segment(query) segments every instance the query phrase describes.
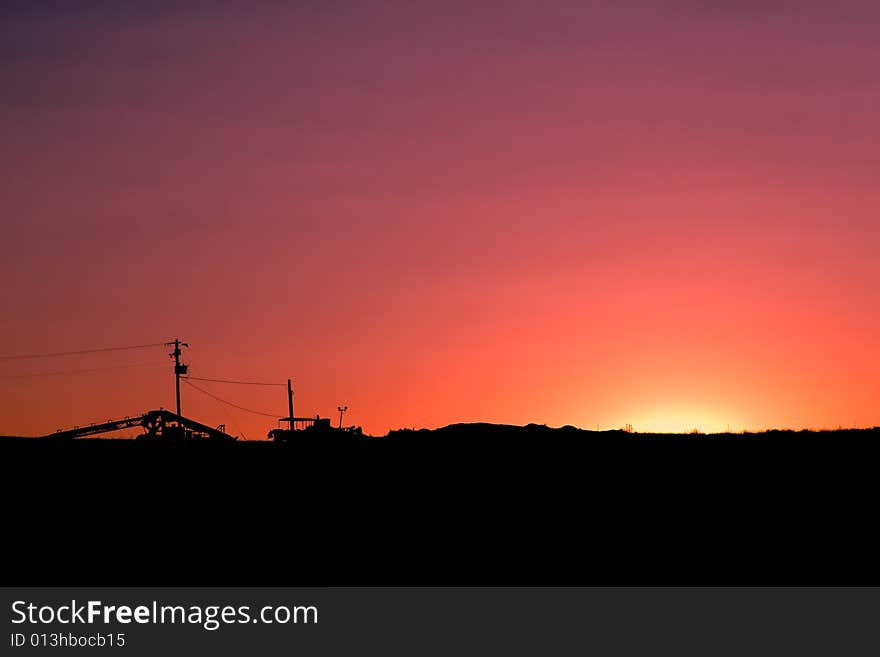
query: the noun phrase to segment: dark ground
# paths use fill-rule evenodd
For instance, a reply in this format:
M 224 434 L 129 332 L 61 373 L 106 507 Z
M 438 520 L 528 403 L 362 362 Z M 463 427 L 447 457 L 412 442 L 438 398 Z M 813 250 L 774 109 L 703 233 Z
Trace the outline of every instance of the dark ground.
M 880 429 L 813 433 L 772 432 L 758 435 L 664 436 L 525 427 L 460 425 L 434 431 L 398 432 L 387 438 L 335 443 L 162 444 L 122 440 L 80 440 L 63 443 L 23 439 L 0 439 L 0 476 L 3 505 L 3 585 L 330 585 L 771 584 L 879 584 L 877 518 Z

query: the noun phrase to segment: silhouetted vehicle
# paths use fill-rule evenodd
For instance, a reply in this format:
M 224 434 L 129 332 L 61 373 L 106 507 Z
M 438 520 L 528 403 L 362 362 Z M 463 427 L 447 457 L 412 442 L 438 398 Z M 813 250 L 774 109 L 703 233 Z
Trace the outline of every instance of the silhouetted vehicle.
M 312 418 L 295 418 L 293 423 L 294 429 L 287 429 L 277 428 L 270 431 L 267 437 L 277 442 L 286 442 L 298 440 L 306 440 L 319 439 L 330 440 L 342 438 L 349 439 L 362 436 L 362 427 L 354 426 L 338 428 L 332 426 L 330 418 L 323 418 L 316 416 Z

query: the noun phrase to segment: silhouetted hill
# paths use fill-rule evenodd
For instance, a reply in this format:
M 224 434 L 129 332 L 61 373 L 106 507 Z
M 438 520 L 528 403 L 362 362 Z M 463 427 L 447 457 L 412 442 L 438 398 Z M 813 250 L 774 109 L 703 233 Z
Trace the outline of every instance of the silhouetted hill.
M 702 435 L 661 435 L 479 424 L 420 430 L 391 431 L 387 437 L 269 443 L 164 443 L 130 440 L 82 439 L 67 441 L 0 438 L 0 484 L 6 510 L 6 578 L 11 584 L 305 584 L 722 584 L 880 584 L 874 523 L 878 498 L 875 472 L 880 454 L 880 430 Z

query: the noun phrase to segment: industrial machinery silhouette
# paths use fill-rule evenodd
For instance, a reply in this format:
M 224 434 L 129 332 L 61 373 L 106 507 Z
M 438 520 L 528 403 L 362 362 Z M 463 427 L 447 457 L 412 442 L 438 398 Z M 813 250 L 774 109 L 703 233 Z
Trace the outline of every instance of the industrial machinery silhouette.
M 223 403 L 247 412 L 273 417 L 278 415 L 258 411 L 235 404 L 195 385 L 190 380 L 232 384 L 284 387 L 283 383 L 195 377 L 189 376 L 189 366 L 181 361 L 182 347 L 189 347 L 189 343 L 177 338 L 172 341 L 157 343 L 43 354 L 28 354 L 10 357 L 20 359 L 56 357 L 149 348 L 160 346 L 174 347 L 168 355 L 173 360 L 174 366 L 176 413 L 162 408 L 137 415 L 58 430 L 54 433 L 38 437 L 43 439 L 66 440 L 111 433 L 140 426 L 145 432 L 137 438 L 143 440 L 233 442 L 238 438 L 228 434 L 223 423 L 215 428 L 183 416 L 181 409 L 180 383 L 182 379 L 190 387 Z M 287 379 L 288 417 L 279 418 L 279 422 L 287 422 L 287 429 L 275 429 L 269 432 L 268 437 L 277 441 L 286 441 L 295 436 L 341 436 L 362 435 L 361 427 L 342 427 L 342 417 L 348 406 L 336 407 L 340 414 L 339 427 L 332 427 L 329 417 L 294 417 L 292 380 Z
M 127 428 L 142 427 L 145 431 L 138 439 L 157 440 L 207 440 L 225 442 L 235 442 L 236 438 L 226 433 L 224 425 L 214 428 L 164 409 L 147 411 L 141 416 L 130 417 L 63 430 L 42 437 L 42 438 L 64 440 L 114 432 Z
M 267 437 L 277 442 L 286 442 L 299 437 L 326 437 L 331 436 L 342 437 L 363 435 L 361 426 L 342 427 L 342 415 L 348 406 L 336 408 L 340 413 L 339 428 L 332 427 L 330 418 L 321 418 L 318 414 L 314 417 L 295 417 L 293 407 L 293 393 L 291 381 L 289 378 L 287 384 L 289 415 L 278 420 L 289 424 L 287 429 L 277 428 L 270 431 Z

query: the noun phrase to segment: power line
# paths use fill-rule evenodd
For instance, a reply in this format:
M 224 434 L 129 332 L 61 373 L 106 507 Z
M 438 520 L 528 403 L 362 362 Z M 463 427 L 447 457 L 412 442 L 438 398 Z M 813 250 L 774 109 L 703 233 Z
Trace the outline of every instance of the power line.
M 278 415 L 274 414 L 266 413 L 247 408 L 228 401 L 217 396 L 197 386 L 189 381 L 188 377 L 180 379 L 183 381 L 189 386 L 218 401 L 243 411 L 249 412 L 258 415 L 275 418 L 277 419 Z
M 159 343 L 101 348 L 75 351 L 31 354 L 11 355 L 0 356 L 0 360 L 16 360 L 33 359 L 82 355 L 98 353 L 142 349 L 163 346 L 166 344 L 161 342 Z
M 11 375 L 6 375 L 0 376 L 0 379 L 12 379 L 35 378 L 39 377 L 85 373 L 134 368 L 153 366 L 158 366 L 158 363 L 153 362 L 149 363 L 142 363 L 102 367 L 65 370 L 60 370 L 48 372 Z
M 285 387 L 286 384 L 282 383 L 259 382 L 249 381 L 232 380 L 226 379 L 206 378 L 187 376 L 186 379 L 199 381 L 232 384 L 280 387 Z

